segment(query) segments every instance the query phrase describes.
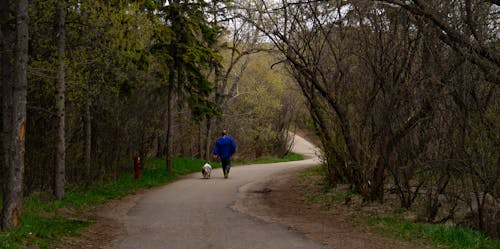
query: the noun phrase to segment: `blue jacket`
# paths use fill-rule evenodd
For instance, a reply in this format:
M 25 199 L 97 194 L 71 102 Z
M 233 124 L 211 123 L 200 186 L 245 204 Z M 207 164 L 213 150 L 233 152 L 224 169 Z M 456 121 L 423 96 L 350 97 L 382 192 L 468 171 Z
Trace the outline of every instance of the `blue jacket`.
M 223 136 L 219 138 L 216 141 L 214 149 L 214 155 L 219 155 L 220 158 L 230 158 L 233 153 L 234 153 L 236 149 L 236 145 L 232 138 L 228 136 Z

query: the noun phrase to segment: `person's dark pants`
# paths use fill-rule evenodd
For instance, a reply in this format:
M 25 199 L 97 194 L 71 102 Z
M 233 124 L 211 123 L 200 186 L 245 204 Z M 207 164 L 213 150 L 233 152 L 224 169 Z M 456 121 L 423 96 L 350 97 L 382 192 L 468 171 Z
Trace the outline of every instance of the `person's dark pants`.
M 226 172 L 229 173 L 230 167 L 230 158 L 221 158 L 221 162 L 224 175 Z

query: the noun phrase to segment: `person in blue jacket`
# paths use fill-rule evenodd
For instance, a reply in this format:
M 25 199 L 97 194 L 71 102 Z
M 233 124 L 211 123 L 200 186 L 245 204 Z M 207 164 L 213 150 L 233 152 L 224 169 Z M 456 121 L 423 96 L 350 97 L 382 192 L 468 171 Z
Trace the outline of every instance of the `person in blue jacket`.
M 222 135 L 222 136 L 217 139 L 214 147 L 214 151 L 213 153 L 215 158 L 219 157 L 221 161 L 223 171 L 224 175 L 224 178 L 228 178 L 228 176 L 230 169 L 230 164 L 231 156 L 235 153 L 236 149 L 236 145 L 232 138 L 229 136 L 227 130 L 223 130 Z

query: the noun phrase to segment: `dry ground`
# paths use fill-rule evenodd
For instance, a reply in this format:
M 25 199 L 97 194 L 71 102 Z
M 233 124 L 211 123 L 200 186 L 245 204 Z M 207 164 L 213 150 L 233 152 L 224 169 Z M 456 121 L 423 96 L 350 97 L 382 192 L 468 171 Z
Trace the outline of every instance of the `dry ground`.
M 291 229 L 298 231 L 315 240 L 321 242 L 330 248 L 341 249 L 376 249 L 417 248 L 417 246 L 405 242 L 388 239 L 373 233 L 364 223 L 351 218 L 355 211 L 352 206 L 341 204 L 327 208 L 323 205 L 308 198 L 310 194 L 321 190 L 315 185 L 307 184 L 297 179 L 300 172 L 295 171 L 287 174 L 274 177 L 265 183 L 247 186 L 240 189 L 241 198 L 235 203 L 234 208 L 270 222 L 276 222 L 287 225 Z
M 91 211 L 93 215 L 93 223 L 80 237 L 72 238 L 66 238 L 63 242 L 60 248 L 63 249 L 111 249 L 112 241 L 121 237 L 126 236 L 126 231 L 125 226 L 121 223 L 119 221 L 121 217 L 125 216 L 129 209 L 134 206 L 141 194 L 148 190 L 143 190 L 119 200 L 111 201 L 96 208 L 95 210 Z

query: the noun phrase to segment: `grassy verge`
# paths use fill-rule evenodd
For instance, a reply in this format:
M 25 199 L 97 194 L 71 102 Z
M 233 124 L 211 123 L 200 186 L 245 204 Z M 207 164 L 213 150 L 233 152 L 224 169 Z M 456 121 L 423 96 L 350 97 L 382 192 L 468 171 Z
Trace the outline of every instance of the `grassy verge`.
M 79 236 L 92 222 L 88 217 L 92 216 L 91 212 L 93 208 L 110 200 L 119 199 L 140 189 L 150 188 L 172 182 L 180 176 L 200 171 L 201 166 L 207 161 L 198 159 L 184 158 L 174 158 L 174 172 L 170 173 L 165 170 L 165 160 L 154 158 L 146 161 L 145 169 L 141 173 L 141 180 L 134 180 L 133 171 L 113 181 L 94 184 L 88 187 L 69 187 L 64 200 L 54 200 L 50 194 L 44 193 L 36 193 L 24 199 L 23 204 L 22 226 L 20 228 L 0 233 L 0 249 L 15 249 L 36 246 L 43 249 L 56 248 L 62 238 Z M 269 158 L 253 161 L 247 161 L 244 163 L 263 163 L 283 161 L 301 160 L 296 154 L 282 159 L 275 159 Z M 220 163 L 211 162 L 214 168 L 220 167 Z
M 235 165 L 254 164 L 264 164 L 273 163 L 284 162 L 302 160 L 304 159 L 302 155 L 296 153 L 290 152 L 283 158 L 267 157 L 263 157 L 253 160 L 238 159 L 231 162 Z
M 464 248 L 471 249 L 500 249 L 500 240 L 494 240 L 478 232 L 465 227 L 459 226 L 439 224 L 432 224 L 412 223 L 400 217 L 376 217 L 368 220 L 368 224 L 374 227 L 378 231 L 391 237 L 402 239 L 409 241 L 422 240 L 430 240 L 435 248 L 439 248 L 460 249 Z
M 354 226 L 362 225 L 367 226 L 369 229 L 386 237 L 403 240 L 418 245 L 424 244 L 436 248 L 461 249 L 465 248 L 470 249 L 500 249 L 500 240 L 496 240 L 488 237 L 481 233 L 462 226 L 455 225 L 414 223 L 404 219 L 395 212 L 391 214 L 377 215 L 363 210 L 364 204 L 359 203 L 361 198 L 354 193 L 347 187 L 342 188 L 340 187 L 334 188 L 325 181 L 325 174 L 322 167 L 311 167 L 306 170 L 299 176 L 299 180 L 305 185 L 310 186 L 314 185 L 313 191 L 309 190 L 303 194 L 308 200 L 319 204 L 326 209 L 342 210 L 343 213 L 348 215 Z M 350 207 L 345 204 L 346 200 L 352 200 Z M 355 204 L 355 199 L 358 200 L 359 205 Z
M 179 176 L 199 171 L 201 166 L 206 161 L 202 160 L 185 158 L 176 158 L 174 161 L 174 172 L 170 173 L 165 170 L 165 161 L 160 159 L 152 159 L 147 161 L 145 168 L 142 172 L 140 180 L 135 180 L 132 173 L 124 175 L 116 180 L 103 183 L 97 183 L 87 188 L 79 187 L 68 189 L 64 200 L 53 200 L 49 194 L 45 193 L 36 193 L 24 199 L 23 204 L 22 226 L 18 229 L 8 231 L 0 233 L 0 248 L 11 249 L 23 248 L 29 246 L 35 245 L 41 248 L 55 248 L 63 237 L 78 236 L 84 229 L 90 225 L 91 221 L 83 217 L 88 217 L 91 208 L 104 203 L 109 200 L 118 199 L 134 192 L 135 190 L 154 187 L 173 181 Z M 211 163 L 215 167 L 221 167 L 216 163 Z

